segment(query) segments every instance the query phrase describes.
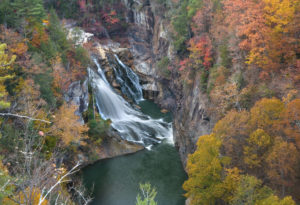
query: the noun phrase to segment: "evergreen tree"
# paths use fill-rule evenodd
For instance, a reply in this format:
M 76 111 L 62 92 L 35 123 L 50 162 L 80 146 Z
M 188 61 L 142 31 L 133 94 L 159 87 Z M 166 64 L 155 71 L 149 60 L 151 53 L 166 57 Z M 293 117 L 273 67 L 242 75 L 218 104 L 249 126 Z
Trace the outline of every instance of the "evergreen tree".
M 42 20 L 46 15 L 45 16 L 45 11 L 43 5 L 43 1 L 41 0 L 17 0 L 10 4 L 12 5 L 12 6 L 16 12 L 16 18 L 23 19 L 21 18 L 25 18 L 29 23 L 42 22 Z

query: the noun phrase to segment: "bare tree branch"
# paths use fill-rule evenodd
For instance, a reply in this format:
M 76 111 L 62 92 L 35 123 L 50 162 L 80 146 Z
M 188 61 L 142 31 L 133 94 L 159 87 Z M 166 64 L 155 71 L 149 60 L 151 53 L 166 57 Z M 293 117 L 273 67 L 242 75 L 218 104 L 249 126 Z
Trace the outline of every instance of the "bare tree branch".
M 39 121 L 51 124 L 52 122 L 46 120 L 38 119 L 27 116 L 19 115 L 20 114 L 5 113 L 0 113 L 0 116 L 11 116 L 16 117 L 29 119 L 35 121 Z
M 80 165 L 80 162 L 78 162 L 73 168 L 64 175 L 52 186 L 51 187 L 46 193 L 44 196 L 44 188 L 43 190 L 40 198 L 39 201 L 38 205 L 41 205 L 49 194 L 50 194 L 55 187 L 62 183 L 63 183 L 63 179 L 70 175 L 74 174 L 77 170 L 76 171 L 77 167 L 81 166 Z

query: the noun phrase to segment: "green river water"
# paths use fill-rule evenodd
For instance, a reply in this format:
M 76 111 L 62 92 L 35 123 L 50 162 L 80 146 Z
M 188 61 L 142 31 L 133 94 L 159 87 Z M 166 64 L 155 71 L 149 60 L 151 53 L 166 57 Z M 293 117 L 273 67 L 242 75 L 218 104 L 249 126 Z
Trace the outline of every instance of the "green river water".
M 158 205 L 184 205 L 185 201 L 183 194 L 182 185 L 187 176 L 184 171 L 181 163 L 179 155 L 174 146 L 163 141 L 162 143 L 153 147 L 151 151 L 145 150 L 133 154 L 100 161 L 83 169 L 83 179 L 87 189 L 93 192 L 93 200 L 92 205 L 135 205 L 137 193 L 139 192 L 139 183 L 149 182 L 152 186 L 156 187 L 157 193 L 156 201 L 158 202 Z M 154 118 L 164 118 L 165 121 L 171 121 L 171 114 L 162 114 L 157 106 L 152 101 L 144 101 L 139 104 L 142 112 Z

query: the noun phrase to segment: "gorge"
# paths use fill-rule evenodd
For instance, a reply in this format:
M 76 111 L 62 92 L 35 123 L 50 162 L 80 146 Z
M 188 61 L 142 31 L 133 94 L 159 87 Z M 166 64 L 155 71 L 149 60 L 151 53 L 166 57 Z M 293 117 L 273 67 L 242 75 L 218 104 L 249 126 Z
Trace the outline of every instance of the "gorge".
M 300 7 L 300 0 L 69 0 L 1 0 L 0 5 L 0 204 L 15 205 L 72 205 L 76 204 L 123 205 L 206 205 L 295 205 L 300 202 Z

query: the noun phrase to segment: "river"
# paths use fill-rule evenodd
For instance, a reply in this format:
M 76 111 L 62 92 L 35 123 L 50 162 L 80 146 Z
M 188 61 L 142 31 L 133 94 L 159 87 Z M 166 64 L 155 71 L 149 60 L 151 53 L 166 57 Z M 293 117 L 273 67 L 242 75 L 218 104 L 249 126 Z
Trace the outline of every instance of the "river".
M 172 143 L 172 126 L 171 121 L 172 117 L 169 113 L 165 114 L 161 113 L 159 107 L 151 101 L 146 100 L 132 99 L 139 104 L 140 110 L 135 109 L 111 88 L 98 64 L 98 75 L 89 70 L 97 102 L 99 111 L 103 118 L 108 118 L 112 119 L 112 126 L 122 134 L 125 139 L 136 142 L 143 145 L 148 148 L 142 151 L 132 154 L 111 159 L 102 160 L 92 165 L 86 167 L 82 170 L 84 183 L 88 190 L 93 193 L 93 198 L 92 205 L 134 205 L 136 201 L 136 197 L 139 191 L 139 184 L 148 182 L 157 189 L 157 199 L 158 205 L 184 205 L 184 200 L 182 186 L 186 176 L 181 163 L 179 155 Z

